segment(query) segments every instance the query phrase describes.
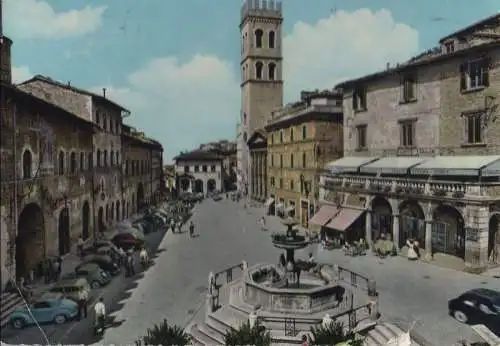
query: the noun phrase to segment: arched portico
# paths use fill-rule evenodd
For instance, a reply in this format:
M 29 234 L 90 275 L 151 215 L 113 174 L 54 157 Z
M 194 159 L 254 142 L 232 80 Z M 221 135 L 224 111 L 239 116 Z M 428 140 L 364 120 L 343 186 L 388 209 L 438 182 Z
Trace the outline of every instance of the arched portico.
M 82 212 L 82 238 L 85 240 L 89 238 L 90 234 L 90 209 L 89 202 L 85 201 L 83 205 Z
M 58 224 L 58 241 L 59 255 L 64 255 L 70 252 L 70 220 L 69 209 L 65 206 L 61 211 L 59 215 Z
M 425 215 L 423 210 L 417 201 L 413 200 L 404 200 L 399 206 L 399 247 L 403 247 L 409 239 L 417 240 L 419 244 L 419 248 L 425 248 L 425 233 L 426 229 L 425 222 Z
M 215 179 L 208 179 L 207 184 L 207 191 L 208 193 L 215 192 L 217 188 L 216 181 Z
M 432 236 L 432 249 L 433 253 L 443 253 L 455 256 L 465 260 L 465 226 L 464 219 L 460 212 L 455 208 L 451 206 L 442 204 L 435 208 L 433 213 Z
M 489 224 L 488 245 L 488 262 L 492 264 L 500 264 L 500 214 L 496 213 L 498 214 L 493 214 L 490 218 Z
M 16 279 L 27 276 L 30 270 L 35 268 L 38 263 L 43 260 L 45 247 L 45 230 L 43 213 L 39 205 L 35 203 L 30 203 L 25 206 L 19 216 L 17 235 L 15 245 Z
M 116 214 L 115 212 L 116 217 L 116 221 L 120 221 L 121 220 L 120 209 L 120 201 L 117 201 L 116 204 Z
M 196 179 L 194 183 L 194 193 L 204 193 L 204 186 L 203 180 L 199 179 Z
M 375 241 L 383 235 L 392 237 L 393 211 L 390 203 L 384 197 L 377 196 L 372 200 L 371 205 L 371 220 L 372 240 Z
M 141 181 L 138 185 L 137 190 L 137 202 L 136 211 L 140 211 L 143 206 L 145 202 L 144 198 L 145 198 L 144 192 L 144 188 L 142 183 Z

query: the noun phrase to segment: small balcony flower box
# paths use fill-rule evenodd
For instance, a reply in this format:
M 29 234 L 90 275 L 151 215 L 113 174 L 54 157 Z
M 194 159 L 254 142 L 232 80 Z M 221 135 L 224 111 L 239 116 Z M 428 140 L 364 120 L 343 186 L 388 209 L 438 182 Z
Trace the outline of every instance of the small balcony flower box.
M 466 194 L 462 191 L 455 191 L 454 193 L 453 191 L 452 197 L 455 198 L 463 198 L 465 195 Z

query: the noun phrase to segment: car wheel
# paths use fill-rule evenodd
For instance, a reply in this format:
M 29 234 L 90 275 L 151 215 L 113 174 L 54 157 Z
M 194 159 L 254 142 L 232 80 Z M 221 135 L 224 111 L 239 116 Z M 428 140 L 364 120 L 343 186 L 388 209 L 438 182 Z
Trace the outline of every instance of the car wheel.
M 92 290 L 93 289 L 97 289 L 101 287 L 100 283 L 97 281 L 93 281 L 91 285 Z
M 54 319 L 54 323 L 59 324 L 63 324 L 65 323 L 67 319 L 65 315 L 56 315 Z
M 19 318 L 18 319 L 14 319 L 11 323 L 12 327 L 15 329 L 21 329 L 25 327 L 25 321 L 23 319 Z
M 469 319 L 467 315 L 463 312 L 459 310 L 456 310 L 452 312 L 453 317 L 458 321 L 465 324 L 467 323 Z

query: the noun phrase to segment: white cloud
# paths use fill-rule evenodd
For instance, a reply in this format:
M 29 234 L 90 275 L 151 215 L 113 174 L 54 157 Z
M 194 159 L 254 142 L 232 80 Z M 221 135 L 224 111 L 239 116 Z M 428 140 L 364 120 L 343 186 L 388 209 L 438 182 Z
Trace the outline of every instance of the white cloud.
M 13 83 L 17 84 L 27 80 L 31 78 L 34 75 L 27 66 L 15 67 L 14 65 L 12 68 L 12 79 Z
M 215 56 L 196 56 L 183 64 L 173 57 L 157 58 L 128 77 L 128 85 L 118 87 L 108 86 L 109 95 L 130 108 L 134 114 L 132 121 L 157 138 L 166 146 L 166 157 L 170 158 L 183 149 L 189 149 L 201 142 L 223 136 L 231 138 L 235 136 L 235 126 L 240 114 L 239 68 Z M 291 101 L 297 98 L 302 89 L 332 88 L 337 82 L 385 68 L 387 62 L 404 61 L 418 51 L 418 32 L 404 24 L 396 23 L 387 9 L 376 12 L 364 9 L 349 13 L 341 11 L 314 24 L 299 22 L 294 26 L 292 32 L 284 38 L 285 83 L 286 99 Z
M 84 35 L 95 31 L 102 25 L 102 16 L 106 9 L 106 6 L 87 6 L 82 9 L 77 10 L 75 9 L 64 12 L 56 12 L 54 8 L 50 5 L 48 1 L 30 0 L 4 0 L 5 27 L 5 32 L 13 38 L 32 38 L 53 39 Z

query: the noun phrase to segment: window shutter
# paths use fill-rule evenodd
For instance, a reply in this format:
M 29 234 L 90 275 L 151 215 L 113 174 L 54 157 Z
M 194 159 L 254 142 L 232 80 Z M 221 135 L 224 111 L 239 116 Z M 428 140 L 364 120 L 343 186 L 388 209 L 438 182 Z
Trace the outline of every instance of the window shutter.
M 466 70 L 467 72 L 467 63 L 464 63 L 460 65 L 460 90 L 462 91 L 467 89 Z
M 489 85 L 489 72 L 491 65 L 491 58 L 487 57 L 485 57 L 483 61 L 482 71 L 483 85 L 486 87 L 490 86 Z

